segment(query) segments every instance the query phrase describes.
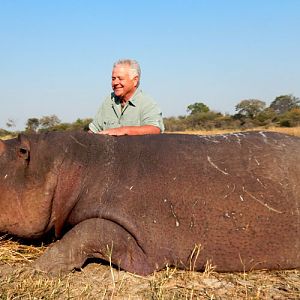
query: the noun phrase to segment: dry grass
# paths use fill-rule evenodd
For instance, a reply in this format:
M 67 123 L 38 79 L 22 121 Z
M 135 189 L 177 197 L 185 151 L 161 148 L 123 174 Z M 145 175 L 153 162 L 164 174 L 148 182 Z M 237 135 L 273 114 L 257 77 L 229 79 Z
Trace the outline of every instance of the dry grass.
M 258 127 L 260 128 L 256 128 L 245 130 L 246 131 L 266 131 L 279 132 L 287 134 L 296 136 L 300 136 L 300 127 L 293 127 L 289 128 L 283 127 L 272 127 L 266 128 Z M 225 129 L 223 130 L 216 130 L 204 131 L 206 130 L 198 131 L 190 131 L 176 132 L 172 132 L 174 133 L 185 134 L 189 134 L 208 135 L 223 134 L 228 133 L 239 132 L 242 130 L 235 130 Z
M 114 269 L 109 266 L 93 263 L 86 266 L 82 271 L 70 273 L 59 277 L 52 277 L 35 271 L 30 268 L 30 262 L 43 253 L 45 247 L 24 246 L 5 237 L 0 239 L 0 299 L 151 299 L 155 300 L 164 299 L 300 299 L 300 270 L 278 271 L 259 271 L 244 273 L 215 273 L 213 267 L 208 262 L 205 272 L 184 271 L 168 267 L 164 270 L 147 277 L 143 277 Z M 194 252 L 194 260 L 199 255 L 197 247 Z M 191 268 L 193 268 L 193 260 L 191 260 Z
M 4 236 L 0 237 L 0 258 L 2 263 L 8 263 L 8 264 L 20 262 L 31 262 L 44 252 L 45 248 L 46 247 L 36 247 L 23 245 L 19 243 L 15 242 L 10 239 L 9 240 L 5 234 Z
M 1 140 L 5 140 L 14 138 L 14 136 L 12 135 L 8 135 L 0 138 Z

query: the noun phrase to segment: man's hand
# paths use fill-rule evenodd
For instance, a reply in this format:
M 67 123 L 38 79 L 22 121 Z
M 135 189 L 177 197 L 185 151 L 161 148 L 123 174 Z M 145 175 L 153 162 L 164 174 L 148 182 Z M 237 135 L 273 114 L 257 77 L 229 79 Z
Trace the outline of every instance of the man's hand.
M 131 135 L 138 135 L 155 134 L 159 134 L 161 133 L 160 128 L 152 125 L 144 125 L 142 126 L 126 126 L 117 128 L 113 128 L 97 132 L 97 134 L 108 135 L 116 136 Z
M 105 130 L 98 132 L 96 133 L 98 134 L 105 135 L 118 136 L 127 135 L 127 133 L 125 129 L 124 128 L 126 127 L 121 127 L 119 128 L 113 128 Z

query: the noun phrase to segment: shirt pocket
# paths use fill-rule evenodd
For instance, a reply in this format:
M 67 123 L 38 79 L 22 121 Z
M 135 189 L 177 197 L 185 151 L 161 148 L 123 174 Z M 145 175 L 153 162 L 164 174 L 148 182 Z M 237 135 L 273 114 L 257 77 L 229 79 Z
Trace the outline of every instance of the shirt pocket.
M 140 126 L 140 120 L 138 119 L 122 119 L 121 122 L 122 126 Z
M 106 120 L 104 120 L 103 123 L 103 128 L 106 129 L 120 127 L 119 123 L 117 122 L 119 121 L 108 119 Z

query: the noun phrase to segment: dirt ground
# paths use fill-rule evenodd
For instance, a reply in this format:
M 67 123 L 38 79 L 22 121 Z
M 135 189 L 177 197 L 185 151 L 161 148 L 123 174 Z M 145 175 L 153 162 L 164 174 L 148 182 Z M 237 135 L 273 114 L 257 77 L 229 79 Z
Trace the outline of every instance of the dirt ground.
M 0 299 L 300 299 L 300 270 L 278 271 L 258 271 L 246 273 L 217 273 L 208 268 L 204 273 L 178 270 L 171 268 L 156 273 L 150 276 L 144 277 L 138 276 L 97 263 L 90 263 L 80 271 L 76 271 L 63 276 L 53 277 L 38 272 L 30 268 L 30 262 L 0 263 Z

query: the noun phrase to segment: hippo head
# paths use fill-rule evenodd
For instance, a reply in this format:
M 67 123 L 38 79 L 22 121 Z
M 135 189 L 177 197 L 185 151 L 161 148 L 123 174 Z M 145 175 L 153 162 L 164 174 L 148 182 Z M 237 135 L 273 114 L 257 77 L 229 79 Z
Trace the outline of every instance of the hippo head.
M 4 141 L 0 140 L 0 232 L 8 232 L 23 237 L 38 237 L 44 233 L 50 225 L 51 221 L 51 207 L 57 181 L 57 176 L 56 167 L 59 163 L 52 158 L 49 154 L 51 151 L 48 144 L 41 142 L 38 136 L 31 136 L 19 135 L 19 137 L 14 139 Z

